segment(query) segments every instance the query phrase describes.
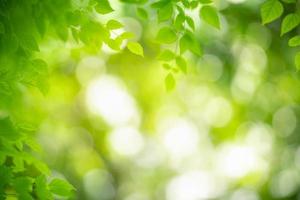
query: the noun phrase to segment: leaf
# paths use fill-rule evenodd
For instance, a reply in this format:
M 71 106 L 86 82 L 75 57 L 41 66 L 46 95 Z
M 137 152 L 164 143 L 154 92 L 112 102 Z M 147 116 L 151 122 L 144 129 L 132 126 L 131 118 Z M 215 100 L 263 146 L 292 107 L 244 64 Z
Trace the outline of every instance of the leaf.
M 169 65 L 171 64 L 165 63 L 164 62 L 163 67 L 168 70 L 172 69 L 173 68 Z
M 70 197 L 75 189 L 73 186 L 66 181 L 61 179 L 56 179 L 58 178 L 54 179 L 50 182 L 49 187 L 50 191 L 55 194 L 64 197 Z
M 31 51 L 39 51 L 39 48 L 37 43 L 34 37 L 30 35 L 24 34 L 26 35 L 22 35 L 20 38 L 20 42 L 23 48 L 24 48 Z
M 183 24 L 185 21 L 185 15 L 183 13 L 179 13 L 176 17 L 174 21 L 174 27 L 179 30 L 183 28 Z
M 220 29 L 220 24 L 219 17 L 217 11 L 214 7 L 206 5 L 207 6 L 203 6 L 200 10 L 200 16 L 202 20 L 203 20 L 214 27 L 218 29 Z
M 42 175 L 40 176 L 38 176 L 35 181 L 35 192 L 39 200 L 49 200 L 53 199 L 52 195 L 49 189 L 47 184 L 46 177 Z
M 181 37 L 179 42 L 180 52 L 182 54 L 187 50 L 189 50 L 195 54 L 199 56 L 203 55 L 202 54 L 202 50 L 200 46 L 198 41 L 193 37 L 193 34 L 190 34 L 186 33 Z
M 176 85 L 176 82 L 172 73 L 170 73 L 166 76 L 165 80 L 165 84 L 167 92 L 168 91 L 170 91 L 174 89 Z
M 95 7 L 96 11 L 101 14 L 106 14 L 110 13 L 114 11 L 111 6 L 108 0 L 97 0 L 97 5 Z
M 27 200 L 33 200 L 33 198 L 30 193 L 31 193 L 32 189 L 32 184 L 33 182 L 31 178 L 27 177 L 23 177 L 21 176 L 16 178 L 13 183 L 15 189 L 17 193 L 18 199 Z
M 139 55 L 143 57 L 144 56 L 143 49 L 143 48 L 139 43 L 135 42 L 128 42 L 127 47 L 131 52 L 137 55 Z
M 293 13 L 288 15 L 283 19 L 283 21 L 281 27 L 281 36 L 295 28 L 295 27 L 299 25 L 300 21 L 300 17 L 299 14 Z
M 180 56 L 179 56 L 177 57 L 176 58 L 176 63 L 179 68 L 182 72 L 186 74 L 187 72 L 187 66 L 186 62 L 184 58 Z
M 159 60 L 165 61 L 169 61 L 175 58 L 175 54 L 171 51 L 166 49 L 167 50 L 162 51 L 157 58 Z
M 173 7 L 172 3 L 169 3 L 159 9 L 158 12 L 158 21 L 161 22 L 166 21 L 170 19 L 171 19 L 173 12 Z
M 300 52 L 298 52 L 295 57 L 295 61 L 296 69 L 299 70 L 300 70 Z
M 294 37 L 290 39 L 288 43 L 290 45 L 288 46 L 295 47 L 300 45 L 300 36 L 294 36 Z
M 264 24 L 269 23 L 273 21 L 281 16 L 283 12 L 283 7 L 280 1 L 278 0 L 268 0 L 264 2 L 261 7 L 261 11 L 262 23 Z
M 106 25 L 107 29 L 112 30 L 119 29 L 123 27 L 123 23 L 122 25 L 121 23 L 117 21 L 112 19 L 113 20 L 109 20 Z
M 192 18 L 188 16 L 186 16 L 186 21 L 189 26 L 192 30 L 195 30 L 195 27 L 194 22 Z
M 170 44 L 176 41 L 177 38 L 175 32 L 169 27 L 164 27 L 162 28 L 161 28 L 157 34 L 156 39 L 158 42 L 163 43 Z
M 0 138 L 7 140 L 15 141 L 19 139 L 21 135 L 17 131 L 16 129 L 9 118 L 7 116 L 6 118 L 0 119 Z
M 134 37 L 134 34 L 130 32 L 126 32 L 122 33 L 122 34 L 117 37 L 120 37 L 122 39 L 130 39 Z
M 136 12 L 138 17 L 139 17 L 143 19 L 148 19 L 148 14 L 146 10 L 142 8 L 137 8 Z

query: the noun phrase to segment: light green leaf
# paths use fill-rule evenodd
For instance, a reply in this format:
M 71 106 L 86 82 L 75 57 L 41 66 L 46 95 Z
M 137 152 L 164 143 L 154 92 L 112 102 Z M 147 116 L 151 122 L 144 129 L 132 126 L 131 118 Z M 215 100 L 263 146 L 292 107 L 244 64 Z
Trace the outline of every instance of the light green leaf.
M 42 175 L 40 176 L 38 176 L 35 181 L 35 192 L 39 200 L 52 200 L 53 198 L 53 197 L 50 191 L 49 190 L 46 180 L 46 177 Z
M 135 42 L 128 42 L 127 47 L 131 52 L 137 55 L 139 55 L 143 57 L 144 56 L 143 49 L 143 48 L 139 43 Z
M 187 66 L 186 62 L 184 58 L 180 56 L 179 56 L 177 57 L 176 58 L 176 63 L 179 68 L 182 72 L 186 74 L 187 72 Z
M 201 47 L 199 43 L 193 36 L 193 34 L 189 34 L 187 33 L 181 37 L 179 42 L 180 52 L 182 54 L 187 50 L 189 50 L 195 54 L 199 56 L 203 55 L 202 54 L 202 50 Z
M 195 27 L 194 22 L 192 18 L 188 16 L 186 16 L 186 21 L 189 26 L 192 30 L 195 30 Z
M 214 7 L 206 5 L 204 6 L 200 9 L 200 16 L 203 21 L 204 19 L 204 21 L 218 29 L 220 29 L 220 24 L 219 17 L 217 11 Z
M 268 0 L 264 2 L 261 7 L 261 11 L 262 23 L 265 24 L 273 21 L 281 16 L 283 12 L 283 7 L 280 1 L 278 0 Z
M 136 13 L 137 11 L 137 16 L 143 19 L 148 19 L 148 14 L 146 10 L 142 8 L 137 8 Z
M 174 27 L 179 30 L 183 28 L 183 24 L 185 21 L 185 15 L 183 13 L 179 13 L 176 17 L 174 21 Z
M 290 39 L 288 43 L 289 45 L 289 46 L 293 47 L 298 46 L 300 45 L 300 36 L 294 36 L 294 37 Z
M 300 52 L 298 52 L 295 57 L 295 61 L 296 69 L 299 70 L 300 70 Z
M 55 194 L 64 197 L 70 197 L 75 189 L 73 186 L 66 181 L 61 179 L 54 179 L 50 182 L 49 187 L 50 191 Z
M 166 21 L 170 19 L 171 19 L 173 12 L 173 7 L 172 3 L 169 3 L 167 4 L 161 8 L 159 9 L 158 10 L 158 21 L 161 22 Z
M 109 20 L 106 25 L 107 29 L 112 30 L 119 29 L 123 27 L 123 23 L 122 25 L 121 23 L 117 21 L 112 19 L 113 20 Z
M 160 29 L 156 37 L 156 40 L 161 43 L 171 44 L 171 43 L 175 42 L 177 38 L 175 32 L 169 27 L 164 27 Z
M 176 83 L 175 79 L 172 73 L 170 73 L 166 76 L 165 80 L 165 84 L 167 92 L 168 91 L 170 91 L 175 88 L 176 84 Z
M 108 0 L 97 0 L 97 5 L 95 7 L 96 11 L 101 14 L 106 14 L 110 13 L 114 11 L 111 6 Z
M 171 64 L 165 63 L 164 62 L 163 66 L 166 70 L 170 70 L 172 67 L 169 65 Z
M 295 28 L 295 27 L 299 25 L 300 21 L 300 17 L 299 14 L 293 13 L 288 15 L 283 19 L 283 21 L 281 27 L 281 36 Z
M 165 50 L 163 50 L 159 55 L 157 58 L 159 60 L 165 61 L 169 61 L 175 58 L 175 54 L 171 51 L 167 49 Z

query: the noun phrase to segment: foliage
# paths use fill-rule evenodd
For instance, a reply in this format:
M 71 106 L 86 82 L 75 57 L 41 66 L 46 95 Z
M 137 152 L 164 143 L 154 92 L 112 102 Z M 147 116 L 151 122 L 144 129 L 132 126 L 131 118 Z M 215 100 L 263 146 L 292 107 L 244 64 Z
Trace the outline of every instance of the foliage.
M 73 198 L 75 188 L 66 180 L 53 176 L 48 166 L 40 158 L 42 151 L 36 139 L 37 127 L 42 120 L 33 106 L 25 109 L 27 102 L 26 96 L 32 88 L 36 88 L 46 97 L 49 91 L 49 76 L 52 70 L 47 60 L 43 58 L 45 53 L 43 44 L 50 40 L 60 40 L 67 44 L 71 42 L 75 47 L 71 50 L 75 59 L 79 56 L 75 53 L 99 55 L 106 46 L 116 52 L 120 52 L 126 48 L 130 52 L 136 55 L 135 60 L 147 59 L 148 53 L 151 58 L 150 50 L 143 47 L 152 46 L 142 42 L 138 42 L 134 34 L 126 30 L 125 24 L 117 18 L 112 17 L 108 19 L 104 17 L 116 11 L 109 0 L 91 0 L 83 1 L 69 0 L 65 1 L 57 0 L 1 0 L 0 5 L 0 131 L 0 199 L 6 199 L 11 196 L 20 199 L 39 199 L 44 200 L 60 198 Z M 191 60 L 201 58 L 204 52 L 205 42 L 198 33 L 196 20 L 192 13 L 197 12 L 197 18 L 205 25 L 211 26 L 213 31 L 218 33 L 223 29 L 219 11 L 212 0 L 160 0 L 156 1 L 138 0 L 122 0 L 125 6 L 136 10 L 136 16 L 142 21 L 148 21 L 155 12 L 155 26 L 159 27 L 151 41 L 158 46 L 159 53 L 155 56 L 165 71 L 164 83 L 167 91 L 176 89 L 176 81 L 180 74 L 187 74 L 190 69 Z M 280 36 L 294 34 L 288 41 L 289 46 L 296 47 L 300 45 L 300 36 L 296 35 L 294 31 L 300 25 L 300 16 L 297 10 L 290 11 L 289 6 L 296 7 L 297 0 L 266 0 L 261 7 L 262 24 L 268 24 L 284 15 L 281 25 Z M 295 66 L 300 70 L 300 51 L 295 55 Z
M 262 4 L 261 11 L 262 20 L 263 24 L 269 23 L 277 19 L 282 16 L 284 12 L 284 8 L 283 4 L 290 5 L 288 4 L 293 4 L 293 7 L 296 8 L 297 1 L 295 0 L 289 0 L 283 1 L 283 3 L 278 0 L 267 0 Z M 280 35 L 282 36 L 287 33 L 291 32 L 294 29 L 299 26 L 300 22 L 300 18 L 298 10 L 296 9 L 297 10 L 290 11 L 288 10 L 281 23 L 281 31 Z M 288 45 L 292 47 L 299 46 L 300 44 L 298 40 L 299 40 L 299 35 L 298 37 L 297 35 L 289 39 Z M 295 56 L 295 63 L 298 70 L 299 68 L 299 56 Z

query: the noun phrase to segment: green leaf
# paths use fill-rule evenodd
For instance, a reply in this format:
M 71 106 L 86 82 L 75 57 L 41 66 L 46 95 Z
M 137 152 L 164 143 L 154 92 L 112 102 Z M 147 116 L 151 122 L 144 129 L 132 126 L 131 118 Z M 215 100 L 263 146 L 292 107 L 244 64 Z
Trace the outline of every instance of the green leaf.
M 75 189 L 73 186 L 66 181 L 61 179 L 54 179 L 50 182 L 49 187 L 50 191 L 55 194 L 64 197 L 70 197 Z
M 139 55 L 143 57 L 144 56 L 143 49 L 143 48 L 139 43 L 135 42 L 128 42 L 127 47 L 131 52 L 137 55 Z
M 217 11 L 214 7 L 206 5 L 204 6 L 200 9 L 200 16 L 202 20 L 203 20 L 214 27 L 218 29 L 220 29 L 220 24 L 219 17 Z
M 110 13 L 114 11 L 111 6 L 108 0 L 97 0 L 97 5 L 95 7 L 96 11 L 101 14 L 106 14 Z
M 269 23 L 273 21 L 281 16 L 283 12 L 283 7 L 280 1 L 278 0 L 268 0 L 264 2 L 261 7 L 261 11 L 262 23 L 264 24 Z
M 163 67 L 167 70 L 169 70 L 173 68 L 169 65 L 171 64 L 165 63 L 164 62 Z
M 23 48 L 24 48 L 31 51 L 39 51 L 39 48 L 37 43 L 34 37 L 30 35 L 24 34 L 26 35 L 22 35 L 20 38 L 20 42 Z
M 18 199 L 27 200 L 33 200 L 33 197 L 31 196 L 32 188 L 32 184 L 33 182 L 31 178 L 27 177 L 23 177 L 21 176 L 16 178 L 13 183 L 15 189 L 17 193 Z
M 170 73 L 166 76 L 165 80 L 165 84 L 167 92 L 168 91 L 170 91 L 174 89 L 176 85 L 176 82 L 174 77 L 172 73 Z
M 176 41 L 177 37 L 174 31 L 169 27 L 164 27 L 160 29 L 157 34 L 156 39 L 158 42 L 163 43 L 170 44 Z
M 107 29 L 112 30 L 119 29 L 123 27 L 123 23 L 122 25 L 121 23 L 117 21 L 112 19 L 113 20 L 109 20 L 106 25 Z
M 49 189 L 47 184 L 46 177 L 42 175 L 43 176 L 38 176 L 35 181 L 35 192 L 39 200 L 49 200 L 53 199 L 52 195 Z
M 159 55 L 157 58 L 158 60 L 165 61 L 169 61 L 175 58 L 175 54 L 171 51 L 167 49 L 165 50 L 163 50 Z
M 134 37 L 134 34 L 130 32 L 126 32 L 122 33 L 122 34 L 117 37 L 120 37 L 122 39 L 130 39 Z
M 295 57 L 295 61 L 296 69 L 299 70 L 300 70 L 300 52 L 298 52 Z
M 203 55 L 202 54 L 202 51 L 201 46 L 200 46 L 198 41 L 193 37 L 193 34 L 186 33 L 181 37 L 179 42 L 180 52 L 182 54 L 187 50 L 189 50 L 195 54 L 199 56 Z
M 0 138 L 5 139 L 3 140 L 8 140 L 15 141 L 19 139 L 21 135 L 20 135 L 14 126 L 11 121 L 7 116 L 6 118 L 0 119 Z
M 294 36 L 294 37 L 290 39 L 288 43 L 290 45 L 288 46 L 295 47 L 300 45 L 300 36 Z
M 295 27 L 299 25 L 300 21 L 300 17 L 299 14 L 293 13 L 288 15 L 283 19 L 283 21 L 281 27 L 281 36 L 295 28 Z
M 177 57 L 176 58 L 176 63 L 179 68 L 182 72 L 186 74 L 187 72 L 187 66 L 186 62 L 184 58 L 180 56 L 179 56 Z
M 183 13 L 179 13 L 176 17 L 174 21 L 174 27 L 179 30 L 183 28 L 183 24 L 185 21 L 185 15 Z
M 192 30 L 195 30 L 195 27 L 194 22 L 192 18 L 188 16 L 186 16 L 186 21 L 189 26 Z
M 172 3 L 169 3 L 167 4 L 161 8 L 159 9 L 158 10 L 158 21 L 161 22 L 166 21 L 170 19 L 171 19 L 173 12 L 173 7 Z
M 148 19 L 148 14 L 146 10 L 142 8 L 137 8 L 136 12 L 138 17 L 139 17 L 143 19 Z

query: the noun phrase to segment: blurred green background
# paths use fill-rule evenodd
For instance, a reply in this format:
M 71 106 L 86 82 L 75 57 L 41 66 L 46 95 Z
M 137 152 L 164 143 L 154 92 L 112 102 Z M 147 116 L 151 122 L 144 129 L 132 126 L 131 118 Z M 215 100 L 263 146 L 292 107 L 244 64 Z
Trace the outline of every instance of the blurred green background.
M 49 92 L 45 97 L 35 88 L 22 88 L 27 91 L 18 98 L 11 100 L 19 103 L 14 115 L 38 125 L 37 138 L 43 149 L 42 157 L 56 176 L 64 177 L 77 188 L 76 199 L 105 200 L 194 200 L 211 199 L 246 200 L 273 199 L 300 199 L 300 143 L 299 130 L 300 108 L 298 104 L 300 99 L 300 87 L 299 74 L 294 67 L 293 60 L 295 50 L 287 46 L 287 36 L 280 37 L 278 21 L 266 26 L 261 25 L 259 7 L 262 1 L 256 0 L 219 0 L 215 3 L 221 14 L 222 29 L 219 31 L 202 22 L 195 16 L 196 33 L 204 49 L 204 54 L 200 59 L 188 54 L 188 74 L 176 74 L 176 88 L 168 93 L 164 86 L 164 79 L 167 73 L 156 59 L 162 47 L 152 41 L 159 27 L 155 23 L 155 15 L 146 20 L 142 20 L 136 17 L 134 8 L 116 1 L 111 2 L 117 12 L 104 16 L 98 16 L 100 20 L 116 18 L 125 24 L 125 29 L 134 33 L 144 47 L 145 57 L 133 55 L 127 50 L 117 52 L 104 45 L 101 52 L 96 55 L 89 54 L 71 40 L 65 42 L 49 37 L 44 38 L 40 45 L 41 51 L 37 54 L 50 65 Z

